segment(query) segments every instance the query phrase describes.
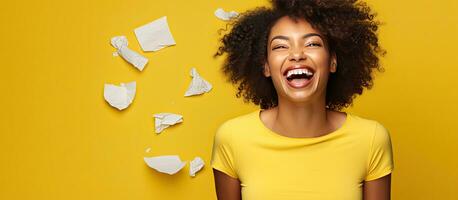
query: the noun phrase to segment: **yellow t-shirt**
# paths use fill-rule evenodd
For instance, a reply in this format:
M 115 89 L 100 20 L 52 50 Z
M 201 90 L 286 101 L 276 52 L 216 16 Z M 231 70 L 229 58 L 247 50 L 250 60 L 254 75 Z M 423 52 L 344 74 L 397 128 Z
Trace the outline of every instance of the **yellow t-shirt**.
M 211 166 L 215 169 L 241 181 L 242 200 L 353 200 L 362 199 L 362 188 L 363 182 L 380 178 L 391 173 L 393 168 L 392 148 L 389 133 L 379 122 L 362 118 L 348 113 L 343 125 L 335 131 L 319 137 L 309 138 L 293 138 L 280 135 L 267 128 L 259 118 L 260 110 L 229 120 L 220 126 L 215 136 Z

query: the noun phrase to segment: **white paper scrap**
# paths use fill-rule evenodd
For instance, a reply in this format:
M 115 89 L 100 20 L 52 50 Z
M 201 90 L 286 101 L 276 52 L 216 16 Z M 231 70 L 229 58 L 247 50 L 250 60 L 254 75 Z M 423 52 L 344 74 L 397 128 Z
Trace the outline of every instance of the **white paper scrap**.
M 128 107 L 132 102 L 135 96 L 136 90 L 136 82 L 134 81 L 126 84 L 122 83 L 118 86 L 111 84 L 105 84 L 104 87 L 104 97 L 107 102 L 112 106 L 120 110 L 122 110 Z
M 226 12 L 221 8 L 218 8 L 214 13 L 216 17 L 224 21 L 228 21 L 232 19 L 233 18 L 237 17 L 240 14 L 234 11 Z
M 154 21 L 135 29 L 134 31 L 143 51 L 157 51 L 165 47 L 177 44 L 176 43 L 170 31 L 167 21 L 167 17 L 165 16 Z
M 208 92 L 212 89 L 212 85 L 207 81 L 200 77 L 195 68 L 192 68 L 190 73 L 193 78 L 187 90 L 184 95 L 185 97 L 190 96 L 204 94 L 202 93 Z
M 199 157 L 195 157 L 190 163 L 190 176 L 194 177 L 197 172 L 201 170 L 204 166 L 204 160 Z
M 155 169 L 159 172 L 168 174 L 172 175 L 176 173 L 182 169 L 185 166 L 186 162 L 182 162 L 179 157 L 180 156 L 174 155 L 170 155 L 166 156 L 148 157 L 144 157 L 144 160 L 147 165 L 151 168 Z
M 158 114 L 154 114 L 155 120 L 155 132 L 157 133 L 161 133 L 164 129 L 169 127 L 170 126 L 174 125 L 183 121 L 183 116 L 177 114 L 169 113 L 156 113 Z
M 111 45 L 117 49 L 116 54 L 113 54 L 114 56 L 118 54 L 123 58 L 134 66 L 139 70 L 142 71 L 145 66 L 148 62 L 148 59 L 144 57 L 136 52 L 128 48 L 128 42 L 126 37 L 124 36 L 116 36 L 111 39 Z

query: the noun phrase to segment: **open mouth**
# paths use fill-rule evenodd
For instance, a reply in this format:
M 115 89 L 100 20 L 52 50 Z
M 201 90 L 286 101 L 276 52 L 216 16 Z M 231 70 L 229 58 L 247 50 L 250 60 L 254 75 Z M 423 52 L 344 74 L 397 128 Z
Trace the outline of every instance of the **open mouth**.
M 286 71 L 286 77 L 288 81 L 291 81 L 295 79 L 306 79 L 308 80 L 312 78 L 314 74 L 314 71 L 308 68 L 301 68 L 299 69 L 294 69 Z
M 310 81 L 313 77 L 315 73 L 315 70 L 309 67 L 303 67 L 299 68 L 292 68 L 284 72 L 284 75 L 289 85 L 295 88 L 299 88 L 307 86 L 311 81 Z

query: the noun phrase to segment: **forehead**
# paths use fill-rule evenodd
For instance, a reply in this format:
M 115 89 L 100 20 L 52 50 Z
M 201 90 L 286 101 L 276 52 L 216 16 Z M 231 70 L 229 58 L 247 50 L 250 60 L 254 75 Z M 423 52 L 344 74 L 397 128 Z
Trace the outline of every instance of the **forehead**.
M 316 33 L 321 34 L 320 31 L 319 31 L 312 27 L 310 23 L 303 19 L 293 19 L 287 16 L 284 16 L 276 21 L 274 25 L 272 27 L 270 31 L 269 38 L 271 38 L 277 35 L 281 35 L 288 36 L 298 34 L 296 35 L 301 35 L 301 36 L 308 33 Z

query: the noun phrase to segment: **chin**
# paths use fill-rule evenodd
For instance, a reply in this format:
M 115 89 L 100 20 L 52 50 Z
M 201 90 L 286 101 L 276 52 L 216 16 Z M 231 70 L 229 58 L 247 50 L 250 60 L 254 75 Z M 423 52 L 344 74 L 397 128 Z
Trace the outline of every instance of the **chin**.
M 314 98 L 313 94 L 311 94 L 304 92 L 293 92 L 295 93 L 285 94 L 285 97 L 287 97 L 283 99 L 292 103 L 304 103 L 304 104 L 312 102 L 312 101 L 317 98 Z

